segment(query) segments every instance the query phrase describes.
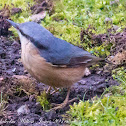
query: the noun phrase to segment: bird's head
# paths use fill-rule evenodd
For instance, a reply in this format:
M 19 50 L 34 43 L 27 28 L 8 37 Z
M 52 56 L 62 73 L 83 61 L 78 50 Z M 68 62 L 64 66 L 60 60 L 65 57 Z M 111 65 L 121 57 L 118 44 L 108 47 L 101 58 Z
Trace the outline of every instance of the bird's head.
M 24 34 L 23 35 L 23 31 L 21 31 L 20 24 L 14 22 L 8 19 L 6 19 L 17 31 L 21 41 L 24 36 L 26 38 Z
M 8 19 L 6 19 L 12 26 L 18 30 L 19 29 L 18 25 L 19 27 L 19 24 L 12 21 Z
M 50 43 L 48 43 L 48 39 L 52 37 L 53 35 L 46 29 L 40 25 L 34 22 L 27 22 L 19 24 L 7 19 L 7 20 L 18 32 L 20 39 L 21 41 L 23 36 L 24 37 L 31 41 L 37 48 L 48 48 L 50 45 Z M 22 44 L 22 41 L 21 42 Z

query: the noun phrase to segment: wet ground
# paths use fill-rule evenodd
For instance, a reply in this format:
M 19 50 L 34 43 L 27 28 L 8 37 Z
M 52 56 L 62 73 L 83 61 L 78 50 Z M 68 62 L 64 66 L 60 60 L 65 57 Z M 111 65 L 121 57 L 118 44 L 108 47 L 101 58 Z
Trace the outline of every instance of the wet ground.
M 68 121 L 66 117 L 66 111 L 69 110 L 69 104 L 63 109 L 59 111 L 44 111 L 40 105 L 36 100 L 35 96 L 40 95 L 40 93 L 48 88 L 48 86 L 38 82 L 28 74 L 28 73 L 24 68 L 21 62 L 20 57 L 21 52 L 20 41 L 9 37 L 13 35 L 7 30 L 10 26 L 6 21 L 9 15 L 8 10 L 4 11 L 0 11 L 0 25 L 0 87 L 1 97 L 7 102 L 4 107 L 0 106 L 0 125 L 3 126 L 56 126 L 67 125 Z M 92 98 L 97 95 L 97 96 L 101 96 L 107 86 L 108 87 L 119 84 L 116 81 L 112 79 L 111 74 L 111 70 L 105 66 L 103 70 L 103 65 L 96 70 L 91 70 L 91 74 L 87 77 L 83 77 L 80 81 L 72 86 L 70 95 L 70 99 L 77 97 L 79 99 L 74 102 L 78 102 L 80 100 L 87 100 Z M 113 56 L 117 55 L 117 57 L 113 60 L 118 61 L 123 61 L 126 56 L 125 50 L 126 30 L 120 33 L 112 34 L 114 27 L 106 34 L 95 35 L 88 30 L 82 30 L 81 35 L 81 41 L 85 43 L 84 36 L 90 37 L 89 39 L 93 42 L 92 45 L 98 46 L 105 42 L 110 42 L 115 44 L 111 49 L 111 53 Z M 44 10 L 48 10 L 49 14 L 53 13 L 53 7 L 52 3 L 49 4 L 42 0 L 43 1 L 39 4 L 34 5 L 31 9 L 34 13 L 32 14 L 36 14 Z M 66 88 L 48 97 L 49 103 L 62 103 L 65 98 L 67 92 Z M 20 11 L 22 11 L 17 8 L 13 9 L 13 13 Z M 122 57 L 123 53 L 124 55 L 123 60 Z M 4 17 L 1 15 L 7 15 Z M 21 109 L 23 112 L 21 115 Z M 109 32 L 109 37 L 107 36 Z

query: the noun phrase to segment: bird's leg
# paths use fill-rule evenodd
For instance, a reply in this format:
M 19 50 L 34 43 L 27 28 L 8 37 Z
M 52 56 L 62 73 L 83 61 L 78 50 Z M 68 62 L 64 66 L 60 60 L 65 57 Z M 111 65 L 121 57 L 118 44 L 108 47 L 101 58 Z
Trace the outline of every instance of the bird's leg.
M 50 85 L 46 92 L 46 94 L 50 94 L 51 87 Z
M 54 88 L 54 90 L 51 94 L 51 95 L 59 91 L 59 88 L 52 87 Z
M 62 104 L 58 104 L 57 107 L 52 108 L 52 110 L 62 109 L 63 108 L 68 104 L 70 92 L 70 88 L 68 88 L 67 96 L 66 97 L 63 103 Z

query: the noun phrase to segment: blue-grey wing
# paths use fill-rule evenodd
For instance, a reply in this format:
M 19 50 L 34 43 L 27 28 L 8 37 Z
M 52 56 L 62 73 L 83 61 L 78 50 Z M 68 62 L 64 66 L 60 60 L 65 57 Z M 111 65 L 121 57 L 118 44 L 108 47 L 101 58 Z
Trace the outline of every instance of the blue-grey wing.
M 95 61 L 93 60 L 98 58 L 96 57 L 91 55 L 89 52 L 85 51 L 82 49 L 67 42 L 58 38 L 54 37 L 55 38 L 51 39 L 48 40 L 54 42 L 52 43 L 50 48 L 46 49 L 39 49 L 40 53 L 40 55 L 46 59 L 46 61 L 52 63 L 54 65 L 62 65 L 73 66 L 71 67 L 85 64 L 87 64 L 88 62 Z

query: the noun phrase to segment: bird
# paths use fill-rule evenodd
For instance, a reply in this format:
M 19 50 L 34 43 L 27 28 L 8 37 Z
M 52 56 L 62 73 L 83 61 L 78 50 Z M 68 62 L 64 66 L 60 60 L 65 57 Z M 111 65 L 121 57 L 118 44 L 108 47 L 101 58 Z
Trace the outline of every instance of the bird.
M 70 91 L 71 86 L 75 83 L 79 81 L 83 77 L 85 73 L 85 69 L 89 66 L 96 63 L 100 61 L 103 61 L 104 59 L 95 56 L 79 47 L 72 44 L 66 41 L 56 37 L 49 31 L 45 28 L 39 24 L 34 22 L 16 23 L 11 20 L 7 19 L 7 20 L 17 31 L 20 39 L 21 45 L 21 56 L 22 62 L 24 66 L 31 75 L 37 80 L 49 86 L 50 86 L 49 89 L 50 91 L 50 87 L 62 88 L 66 88 L 68 89 L 66 98 L 65 98 L 64 102 L 55 107 L 54 106 L 54 110 L 61 109 L 65 107 L 68 103 L 69 99 Z

